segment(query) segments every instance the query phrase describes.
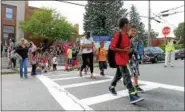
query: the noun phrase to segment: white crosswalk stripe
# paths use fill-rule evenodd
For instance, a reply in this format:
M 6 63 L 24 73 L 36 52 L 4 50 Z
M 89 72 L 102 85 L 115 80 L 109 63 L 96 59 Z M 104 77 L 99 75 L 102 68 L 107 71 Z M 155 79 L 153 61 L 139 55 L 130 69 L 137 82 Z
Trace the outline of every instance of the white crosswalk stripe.
M 117 94 L 119 95 L 115 96 L 109 93 L 93 97 L 87 98 L 80 100 L 80 102 L 86 104 L 87 105 L 91 105 L 101 103 L 103 102 L 112 100 L 127 96 L 128 96 L 128 90 L 121 90 L 123 91 L 118 91 Z M 146 86 L 141 86 L 141 88 L 142 88 L 146 91 L 158 88 L 158 86 L 153 86 L 155 85 L 150 86 L 152 85 L 144 85 Z
M 94 81 L 93 81 L 81 83 L 80 83 L 75 84 L 60 86 L 64 88 L 69 88 L 83 86 L 88 86 L 89 85 L 102 83 L 107 82 L 113 80 L 111 79 L 104 79 L 106 80 Z

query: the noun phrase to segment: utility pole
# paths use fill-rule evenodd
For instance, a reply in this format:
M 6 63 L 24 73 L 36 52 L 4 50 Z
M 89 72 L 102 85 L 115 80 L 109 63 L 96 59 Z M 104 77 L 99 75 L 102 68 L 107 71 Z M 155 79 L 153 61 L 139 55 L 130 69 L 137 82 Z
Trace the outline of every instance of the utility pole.
M 151 39 L 151 13 L 150 0 L 148 2 L 148 46 L 152 45 L 150 44 L 151 42 L 150 43 Z

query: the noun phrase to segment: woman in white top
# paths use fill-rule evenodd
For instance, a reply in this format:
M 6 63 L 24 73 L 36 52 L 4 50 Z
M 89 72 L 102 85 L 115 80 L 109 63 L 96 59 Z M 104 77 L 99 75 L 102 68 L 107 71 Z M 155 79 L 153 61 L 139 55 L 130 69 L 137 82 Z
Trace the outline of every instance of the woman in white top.
M 86 69 L 87 64 L 90 68 L 91 76 L 91 78 L 95 78 L 93 75 L 93 50 L 94 44 L 93 40 L 90 35 L 90 32 L 87 32 L 86 37 L 85 39 L 81 41 L 82 55 L 83 64 L 82 65 L 80 71 L 80 75 L 82 78 L 82 72 L 85 67 Z

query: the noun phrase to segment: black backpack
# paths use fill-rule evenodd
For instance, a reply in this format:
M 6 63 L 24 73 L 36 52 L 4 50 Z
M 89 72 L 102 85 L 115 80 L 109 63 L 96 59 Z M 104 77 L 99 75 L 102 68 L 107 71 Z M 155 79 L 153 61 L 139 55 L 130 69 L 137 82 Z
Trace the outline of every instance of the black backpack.
M 113 68 L 117 68 L 117 66 L 115 58 L 115 53 L 116 55 L 115 51 L 114 51 L 110 49 L 110 45 L 109 44 L 108 55 L 108 62 L 110 67 Z M 119 48 L 122 40 L 122 35 L 120 31 L 119 35 L 118 40 L 116 47 Z

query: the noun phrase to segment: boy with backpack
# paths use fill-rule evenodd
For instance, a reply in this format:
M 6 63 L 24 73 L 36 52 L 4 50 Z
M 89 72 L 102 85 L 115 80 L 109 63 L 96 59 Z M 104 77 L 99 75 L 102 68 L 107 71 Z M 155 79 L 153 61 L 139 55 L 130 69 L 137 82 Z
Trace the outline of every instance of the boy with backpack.
M 96 54 L 98 59 L 99 64 L 99 68 L 101 72 L 100 71 L 100 75 L 104 76 L 105 74 L 104 73 L 104 69 L 107 69 L 107 61 L 106 63 L 107 59 L 107 52 L 105 48 L 104 47 L 104 41 L 101 41 L 100 44 L 100 48 L 96 50 Z
M 108 58 L 110 67 L 117 68 L 117 70 L 116 74 L 113 79 L 110 86 L 109 85 L 109 90 L 113 95 L 117 95 L 117 93 L 115 90 L 116 85 L 119 80 L 123 77 L 123 84 L 127 87 L 130 99 L 130 103 L 134 104 L 135 103 L 144 100 L 143 98 L 139 97 L 132 84 L 131 77 L 129 72 L 127 66 L 129 60 L 130 44 L 130 40 L 127 34 L 127 33 L 129 29 L 129 20 L 126 18 L 121 18 L 119 22 L 119 27 L 121 31 L 116 33 L 115 33 L 114 37 L 111 42 L 108 54 Z

